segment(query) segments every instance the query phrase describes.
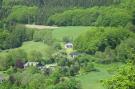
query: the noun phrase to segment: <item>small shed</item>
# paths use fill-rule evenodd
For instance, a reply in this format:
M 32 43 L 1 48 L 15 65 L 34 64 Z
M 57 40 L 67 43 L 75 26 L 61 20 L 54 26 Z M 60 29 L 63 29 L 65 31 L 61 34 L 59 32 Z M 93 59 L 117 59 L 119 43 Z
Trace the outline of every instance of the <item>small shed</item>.
M 73 48 L 73 44 L 71 43 L 66 43 L 65 46 L 66 50 L 68 48 Z

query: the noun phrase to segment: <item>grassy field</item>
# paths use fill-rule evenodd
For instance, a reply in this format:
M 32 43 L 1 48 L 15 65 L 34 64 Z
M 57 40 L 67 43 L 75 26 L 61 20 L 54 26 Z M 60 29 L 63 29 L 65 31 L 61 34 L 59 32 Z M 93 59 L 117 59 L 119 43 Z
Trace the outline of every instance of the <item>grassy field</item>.
M 63 27 L 60 27 L 53 29 L 53 26 L 52 29 L 50 28 L 51 29 L 45 28 L 47 29 L 43 28 L 45 29 L 31 28 L 27 28 L 29 31 L 31 29 L 39 31 L 41 30 L 54 30 L 52 32 L 53 38 L 59 41 L 62 41 L 63 37 L 67 37 L 75 39 L 75 38 L 84 32 L 85 32 L 91 29 L 95 28 L 96 27 L 86 26 L 67 26 Z M 38 25 L 37 26 L 38 28 Z
M 105 87 L 103 87 L 102 83 L 100 81 L 111 77 L 113 75 L 107 72 L 109 71 L 106 71 L 110 68 L 114 67 L 114 65 L 116 69 L 118 67 L 122 64 L 117 65 L 117 64 L 101 65 L 98 64 L 96 65 L 95 66 L 97 70 L 98 68 L 99 72 L 91 72 L 87 74 L 77 76 L 76 79 L 80 80 L 81 81 L 82 89 L 105 89 Z
M 42 53 L 44 53 L 48 46 L 45 44 L 41 42 L 37 42 L 29 41 L 28 42 L 24 42 L 23 45 L 18 49 L 20 49 L 24 50 L 28 53 L 32 51 L 38 51 Z
M 61 41 L 63 37 L 67 37 L 75 39 L 75 38 L 84 32 L 85 32 L 93 28 L 94 27 L 84 26 L 69 26 L 65 27 L 61 27 L 54 30 L 53 31 L 53 37 L 57 40 Z
M 36 51 L 40 52 L 44 55 L 46 55 L 46 51 L 48 47 L 47 45 L 41 42 L 37 42 L 29 41 L 28 42 L 24 42 L 21 47 L 13 49 L 9 49 L 8 51 L 13 51 L 14 50 L 21 49 L 25 51 L 26 53 L 30 53 L 32 51 Z M 0 52 L 0 55 L 5 55 L 7 52 L 7 50 L 6 50 L 2 52 Z

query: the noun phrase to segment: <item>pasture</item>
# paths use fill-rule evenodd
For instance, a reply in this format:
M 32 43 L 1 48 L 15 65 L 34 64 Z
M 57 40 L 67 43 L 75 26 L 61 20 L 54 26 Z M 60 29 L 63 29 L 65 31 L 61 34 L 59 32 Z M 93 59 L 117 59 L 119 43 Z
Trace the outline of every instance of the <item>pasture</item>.
M 59 41 L 63 41 L 61 40 L 65 37 L 68 37 L 72 39 L 74 39 L 80 35 L 81 34 L 95 27 L 83 26 L 68 26 L 66 27 L 60 27 L 58 28 L 53 30 L 53 35 L 54 39 L 58 40 Z
M 111 77 L 112 75 L 113 77 L 113 73 L 109 73 L 108 69 L 109 70 L 113 70 L 113 72 L 116 72 L 117 68 L 123 65 L 120 63 L 114 63 L 112 64 L 104 64 L 106 65 L 100 64 L 95 64 L 96 69 L 98 69 L 98 71 L 96 72 L 90 72 L 90 73 L 77 76 L 76 79 L 77 79 L 81 81 L 82 89 L 105 89 L 107 88 L 103 87 L 103 85 L 101 81 L 105 79 L 107 79 Z

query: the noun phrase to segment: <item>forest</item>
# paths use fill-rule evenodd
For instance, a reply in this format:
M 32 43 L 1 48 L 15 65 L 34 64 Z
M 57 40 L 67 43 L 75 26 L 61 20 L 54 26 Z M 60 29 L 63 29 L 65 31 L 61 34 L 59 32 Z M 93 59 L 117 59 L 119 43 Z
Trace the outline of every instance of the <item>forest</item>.
M 0 89 L 135 89 L 135 35 L 135 0 L 0 0 Z

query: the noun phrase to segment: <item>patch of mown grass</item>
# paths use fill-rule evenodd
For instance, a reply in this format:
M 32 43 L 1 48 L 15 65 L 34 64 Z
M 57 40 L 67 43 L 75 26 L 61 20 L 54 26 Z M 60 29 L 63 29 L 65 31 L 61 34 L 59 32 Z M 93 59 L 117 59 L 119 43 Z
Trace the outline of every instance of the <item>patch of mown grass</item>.
M 29 42 L 24 42 L 21 47 L 12 49 L 5 50 L 1 52 L 0 51 L 0 55 L 4 55 L 8 53 L 9 51 L 13 51 L 18 49 L 22 49 L 23 50 L 28 54 L 32 51 L 36 51 L 41 53 L 43 56 L 43 58 L 46 54 L 46 51 L 49 46 L 41 42 L 27 41 Z
M 93 28 L 94 27 L 86 26 L 68 26 L 66 27 L 61 27 L 54 30 L 53 31 L 53 38 L 59 41 L 63 41 L 61 40 L 65 37 L 69 37 L 70 39 L 74 39 L 84 32 L 85 32 Z
M 109 71 L 107 71 L 109 67 L 110 68 L 112 66 L 118 66 L 116 67 L 121 66 L 121 65 L 122 64 L 118 65 L 115 63 L 113 64 L 104 65 L 106 64 L 102 65 L 103 64 L 95 64 L 95 66 L 98 71 L 96 72 L 90 72 L 90 73 L 77 76 L 76 79 L 80 80 L 82 87 L 82 89 L 104 89 L 106 88 L 102 86 L 104 85 L 100 82 L 103 80 L 111 77 L 113 75 L 107 72 Z

